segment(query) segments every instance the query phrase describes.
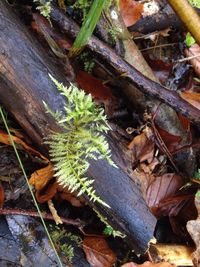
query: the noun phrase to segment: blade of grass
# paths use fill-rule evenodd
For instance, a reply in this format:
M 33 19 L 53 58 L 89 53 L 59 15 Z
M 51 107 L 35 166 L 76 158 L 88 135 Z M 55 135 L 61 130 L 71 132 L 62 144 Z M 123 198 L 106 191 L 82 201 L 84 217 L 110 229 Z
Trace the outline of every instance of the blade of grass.
M 92 5 L 89 11 L 76 38 L 70 51 L 69 52 L 69 58 L 78 54 L 82 51 L 84 47 L 87 43 L 93 32 L 100 17 L 101 13 L 106 5 L 107 5 L 107 1 L 103 0 L 94 0 Z
M 0 106 L 0 114 L 4 123 L 6 129 L 12 144 L 14 150 L 20 166 L 23 174 L 27 183 L 29 190 L 33 199 L 34 204 L 36 208 L 41 220 L 46 233 L 49 239 L 51 245 L 54 251 L 57 258 L 58 262 L 60 266 L 61 267 L 63 267 L 61 260 L 57 252 L 54 244 L 48 230 L 45 222 L 43 218 L 42 213 L 38 205 L 32 189 L 31 185 L 29 184 L 28 177 L 26 173 L 21 160 L 18 152 L 14 142 L 8 126 L 2 109 Z

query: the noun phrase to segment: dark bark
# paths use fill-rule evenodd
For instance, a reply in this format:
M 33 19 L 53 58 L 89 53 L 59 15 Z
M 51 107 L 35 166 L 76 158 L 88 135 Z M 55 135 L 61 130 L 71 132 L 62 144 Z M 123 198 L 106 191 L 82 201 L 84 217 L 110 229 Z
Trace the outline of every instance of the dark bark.
M 153 32 L 157 31 L 161 31 L 168 28 L 177 29 L 183 29 L 184 27 L 183 23 L 181 21 L 173 10 L 169 5 L 165 5 L 165 6 L 162 10 L 155 14 L 150 16 L 145 17 L 141 17 L 135 24 L 129 27 L 128 26 L 129 31 L 134 32 L 138 32 L 144 34 L 152 33 Z M 196 9 L 197 13 L 200 14 L 200 9 Z
M 89 41 L 87 47 L 97 56 L 101 58 L 109 66 L 111 71 L 118 76 L 122 75 L 121 79 L 125 79 L 130 82 L 138 88 L 145 95 L 153 97 L 169 105 L 175 110 L 185 116 L 200 127 L 200 110 L 199 110 L 180 97 L 178 93 L 174 92 L 159 84 L 149 79 L 142 74 L 119 56 L 110 48 L 97 38 L 93 36 Z M 79 31 L 79 27 L 72 19 L 65 15 L 62 11 L 55 7 L 54 7 L 51 13 L 51 18 L 60 28 L 64 32 L 71 38 L 75 38 Z
M 56 65 L 54 58 L 47 55 L 40 45 L 32 37 L 25 27 L 12 12 L 11 8 L 7 5 L 6 0 L 1 0 L 0 5 L 0 102 L 7 108 L 26 131 L 37 146 L 41 148 L 43 137 L 47 135 L 50 130 L 60 130 L 52 118 L 46 114 L 42 101 L 46 102 L 52 110 L 62 110 L 64 101 L 63 99 L 49 78 L 48 72 L 57 79 L 67 85 L 68 81 L 64 75 L 60 66 Z M 119 168 L 110 167 L 107 162 L 101 161 L 91 161 L 90 167 L 87 175 L 95 180 L 95 188 L 98 194 L 112 209 L 106 209 L 99 205 L 90 203 L 106 217 L 111 225 L 125 233 L 132 246 L 137 253 L 144 253 L 147 248 L 147 244 L 152 237 L 156 221 L 150 212 L 143 199 L 139 190 L 126 173 Z M 108 139 L 113 151 L 113 157 L 117 165 L 121 165 L 121 157 L 122 152 L 116 145 L 118 141 L 109 134 Z

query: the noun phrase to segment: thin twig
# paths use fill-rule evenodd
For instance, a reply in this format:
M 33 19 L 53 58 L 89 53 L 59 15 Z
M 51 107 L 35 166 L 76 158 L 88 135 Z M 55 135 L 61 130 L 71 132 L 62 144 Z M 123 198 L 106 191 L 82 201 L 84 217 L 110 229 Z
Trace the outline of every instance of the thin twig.
M 198 55 L 195 55 L 181 59 L 180 59 L 174 62 L 176 62 L 180 63 L 186 61 L 200 57 L 200 54 L 196 54 Z
M 35 211 L 29 211 L 18 209 L 11 209 L 3 208 L 5 209 L 0 209 L 0 215 L 16 215 L 29 216 L 38 218 L 40 217 L 38 213 Z M 67 225 L 71 225 L 75 226 L 79 228 L 79 227 L 83 227 L 85 224 L 86 223 L 78 219 L 69 219 L 61 217 L 62 222 Z M 50 220 L 54 221 L 54 219 L 52 215 L 45 212 L 42 212 L 42 215 L 43 219 Z
M 163 44 L 150 47 L 146 48 L 140 50 L 141 52 L 151 50 L 158 48 L 166 47 L 171 46 L 178 45 L 178 43 L 172 43 L 168 44 Z

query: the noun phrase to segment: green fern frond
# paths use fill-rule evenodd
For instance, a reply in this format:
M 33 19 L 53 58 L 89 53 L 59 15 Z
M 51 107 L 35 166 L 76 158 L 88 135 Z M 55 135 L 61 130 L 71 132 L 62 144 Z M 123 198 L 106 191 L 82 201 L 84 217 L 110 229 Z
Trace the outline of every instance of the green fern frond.
M 43 0 L 34 0 L 32 1 L 38 4 L 38 5 L 36 9 L 39 10 L 40 14 L 47 18 L 48 20 L 50 19 L 51 7 L 52 9 L 51 4 L 52 0 L 47 0 L 49 1 Z
M 90 94 L 88 95 L 82 90 L 80 90 L 72 84 L 67 88 L 51 76 L 50 77 L 62 95 L 65 96 L 67 102 L 64 108 L 66 114 L 51 111 L 45 103 L 48 114 L 49 113 L 54 117 L 58 124 L 67 131 L 64 133 L 51 133 L 46 139 L 45 143 L 49 145 L 50 149 L 49 153 L 53 163 L 54 163 L 55 176 L 57 177 L 59 183 L 64 187 L 68 187 L 72 192 L 77 191 L 79 196 L 84 193 L 88 195 L 91 201 L 96 201 L 108 207 L 108 205 L 96 195 L 93 185 L 94 180 L 88 179 L 85 175 L 89 167 L 88 159 L 93 159 L 97 160 L 102 159 L 106 159 L 112 166 L 116 167 L 111 158 L 111 151 L 104 135 L 109 129 L 104 111 L 103 109 L 94 103 Z

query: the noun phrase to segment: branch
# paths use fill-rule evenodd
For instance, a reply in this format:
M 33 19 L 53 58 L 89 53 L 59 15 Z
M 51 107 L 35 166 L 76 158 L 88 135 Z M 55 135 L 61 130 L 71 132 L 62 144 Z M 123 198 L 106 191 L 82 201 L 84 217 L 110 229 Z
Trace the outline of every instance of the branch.
M 161 85 L 157 83 L 152 81 L 143 75 L 114 52 L 114 51 L 97 38 L 96 37 L 92 37 L 87 45 L 89 49 L 107 63 L 111 69 L 114 73 L 120 76 L 121 75 L 121 79 L 126 79 L 134 85 L 142 92 L 146 95 L 156 98 L 172 107 L 175 110 L 181 113 L 189 119 L 200 127 L 200 110 L 199 110 L 180 97 L 178 93 L 172 91 Z M 75 22 L 56 7 L 54 6 L 50 15 L 51 19 L 70 37 L 74 39 L 79 31 L 79 26 Z
M 5 209 L 0 209 L 0 215 L 18 215 L 29 216 L 33 217 L 40 218 L 38 212 L 34 211 L 29 211 L 18 209 L 11 209 L 3 208 Z M 62 222 L 67 225 L 71 225 L 82 228 L 85 224 L 86 223 L 78 219 L 69 219 L 62 217 L 61 218 Z M 42 215 L 43 219 L 47 220 L 51 220 L 54 221 L 54 217 L 52 215 L 45 212 L 42 212 Z

